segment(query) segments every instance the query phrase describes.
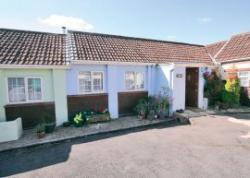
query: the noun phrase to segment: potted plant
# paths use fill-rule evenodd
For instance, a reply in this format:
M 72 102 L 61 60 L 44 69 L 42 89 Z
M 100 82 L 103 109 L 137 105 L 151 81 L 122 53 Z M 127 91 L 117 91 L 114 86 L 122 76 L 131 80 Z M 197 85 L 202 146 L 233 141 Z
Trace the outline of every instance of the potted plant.
M 51 115 L 47 115 L 45 118 L 45 132 L 48 133 L 52 133 L 55 129 L 56 125 L 55 120 Z
M 142 99 L 141 99 L 137 105 L 136 104 L 135 110 L 137 114 L 140 119 L 144 119 L 147 118 L 147 114 L 148 108 L 146 100 Z
M 169 116 L 169 103 L 167 99 L 168 98 L 162 98 L 160 102 L 160 107 L 159 105 L 160 109 L 160 118 L 164 118 Z
M 37 127 L 37 136 L 39 139 L 45 137 L 45 127 L 43 123 L 40 123 Z
M 165 88 L 163 87 L 162 89 L 156 97 L 156 110 L 157 116 L 154 118 L 159 118 L 163 119 L 167 117 L 169 117 L 169 109 L 171 102 L 171 97 L 170 93 L 167 88 Z

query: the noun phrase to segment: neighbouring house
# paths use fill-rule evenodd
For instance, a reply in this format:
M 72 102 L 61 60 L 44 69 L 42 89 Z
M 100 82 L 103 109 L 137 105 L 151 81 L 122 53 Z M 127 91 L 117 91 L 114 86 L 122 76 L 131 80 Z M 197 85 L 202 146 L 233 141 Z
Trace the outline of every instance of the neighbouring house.
M 60 34 L 44 33 L 18 30 L 0 29 L 0 121 L 10 121 L 20 117 L 22 118 L 23 126 L 25 128 L 31 128 L 38 124 L 45 115 L 51 115 L 55 117 L 58 126 L 68 118 L 67 111 L 66 88 L 65 81 L 67 65 L 66 64 L 66 52 L 65 35 Z
M 172 97 L 171 112 L 188 107 L 196 107 L 203 108 L 203 74 L 209 67 L 213 67 L 213 62 L 207 51 L 206 47 L 202 45 L 139 38 L 73 31 L 68 31 L 67 34 L 58 34 L 18 30 L 0 29 L 0 121 L 7 121 L 13 120 L 18 117 L 22 117 L 24 128 L 29 128 L 33 127 L 47 114 L 54 115 L 58 126 L 76 113 L 85 109 L 101 109 L 108 108 L 112 118 L 130 114 L 139 99 L 149 95 L 156 95 L 161 91 L 162 87 L 168 88 L 169 92 Z
M 250 98 L 250 33 L 248 32 L 249 33 L 244 33 L 232 36 L 229 40 L 211 44 L 206 46 L 207 49 L 214 61 L 221 66 L 228 76 L 232 75 L 236 75 L 239 77 L 241 86 L 244 91 Z

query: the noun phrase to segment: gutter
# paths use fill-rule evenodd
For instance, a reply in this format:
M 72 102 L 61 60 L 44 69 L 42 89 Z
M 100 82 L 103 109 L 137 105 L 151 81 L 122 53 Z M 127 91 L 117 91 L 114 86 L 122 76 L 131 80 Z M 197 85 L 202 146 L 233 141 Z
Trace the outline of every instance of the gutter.
M 249 61 L 250 59 L 250 57 L 245 57 L 247 58 L 241 58 L 228 60 L 220 62 L 222 64 L 230 63 L 239 62 Z
M 199 63 L 191 63 L 179 62 L 175 62 L 157 63 L 151 63 L 133 62 L 126 62 L 108 61 L 99 61 L 81 60 L 73 60 L 72 59 L 71 64 L 80 64 L 85 65 L 89 64 L 94 65 L 126 65 L 138 65 L 142 66 L 149 65 L 170 65 L 174 64 L 178 66 L 198 67 L 211 67 L 215 66 L 213 64 Z

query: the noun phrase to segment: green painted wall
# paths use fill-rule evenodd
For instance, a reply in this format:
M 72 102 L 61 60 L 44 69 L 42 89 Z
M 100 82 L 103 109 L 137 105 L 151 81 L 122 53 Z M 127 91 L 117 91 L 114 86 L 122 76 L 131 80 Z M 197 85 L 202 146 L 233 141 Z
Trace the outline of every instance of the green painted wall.
M 7 85 L 7 78 L 10 77 L 41 77 L 42 79 L 42 87 L 43 97 L 43 101 L 47 102 L 48 101 L 54 101 L 53 76 L 53 71 L 49 69 L 0 69 L 0 121 L 5 121 L 5 113 L 4 106 L 9 103 L 8 102 Z
M 55 106 L 56 120 L 56 124 L 59 125 L 68 120 L 68 112 L 67 103 L 66 84 L 66 70 L 53 69 L 53 78 L 54 92 Z

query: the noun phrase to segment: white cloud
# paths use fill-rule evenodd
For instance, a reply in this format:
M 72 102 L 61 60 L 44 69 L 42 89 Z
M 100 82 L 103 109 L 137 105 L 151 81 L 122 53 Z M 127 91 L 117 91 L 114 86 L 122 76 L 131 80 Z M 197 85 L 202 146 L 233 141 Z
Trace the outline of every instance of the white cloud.
M 38 19 L 39 22 L 47 26 L 52 27 L 60 27 L 64 26 L 68 28 L 69 29 L 75 30 L 92 31 L 94 28 L 95 27 L 91 24 L 87 22 L 80 18 L 75 17 L 67 16 L 53 14 L 48 17 L 44 18 L 42 18 Z
M 208 17 L 201 17 L 203 18 L 198 18 L 198 21 L 202 23 L 208 23 L 212 21 L 212 18 Z
M 167 38 L 167 40 L 175 40 L 177 37 L 174 35 L 168 35 Z

